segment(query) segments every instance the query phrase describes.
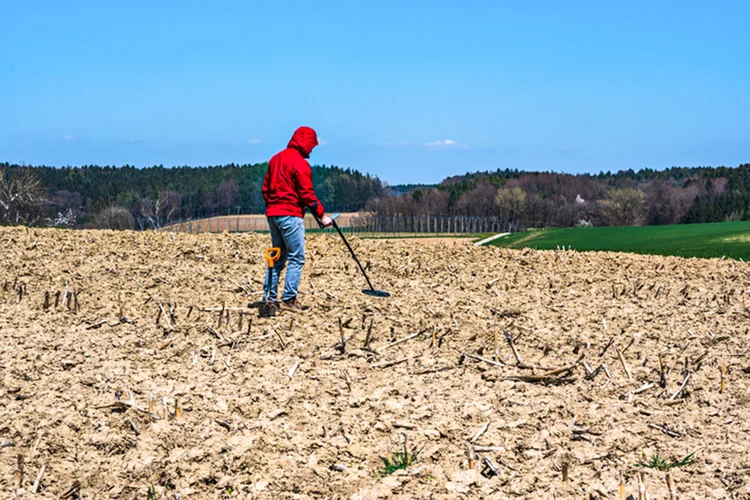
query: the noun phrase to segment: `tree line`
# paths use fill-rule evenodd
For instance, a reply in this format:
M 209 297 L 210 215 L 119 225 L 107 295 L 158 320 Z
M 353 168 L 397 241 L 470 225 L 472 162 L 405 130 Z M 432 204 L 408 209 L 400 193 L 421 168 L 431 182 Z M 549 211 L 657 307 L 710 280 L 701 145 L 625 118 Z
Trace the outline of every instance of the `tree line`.
M 448 178 L 436 186 L 410 186 L 409 192 L 370 200 L 365 209 L 384 215 L 451 215 L 500 217 L 520 227 L 532 228 L 601 225 L 653 225 L 750 220 L 750 163 L 735 168 L 719 167 L 677 167 L 659 171 L 650 169 L 575 175 L 550 172 L 527 172 L 509 169 L 474 173 Z
M 750 220 L 750 163 L 733 168 L 710 167 L 628 170 L 577 175 L 549 172 L 529 172 L 509 169 L 471 173 L 446 179 L 438 185 L 412 185 L 388 186 L 375 176 L 336 166 L 312 166 L 313 180 L 317 193 L 328 211 L 367 211 L 378 215 L 429 216 L 489 216 L 502 218 L 520 228 L 601 225 L 648 225 Z M 0 162 L 0 223 L 48 225 L 67 227 L 131 228 L 144 229 L 176 221 L 225 214 L 263 213 L 264 208 L 260 187 L 268 164 L 232 164 L 208 167 L 138 168 L 127 165 L 120 167 L 90 165 L 77 167 L 24 166 Z
M 262 213 L 265 207 L 260 189 L 268 164 L 233 164 L 204 167 L 180 167 L 166 168 L 160 165 L 146 168 L 138 168 L 127 165 L 120 167 L 90 165 L 77 167 L 24 166 L 0 163 L 0 224 L 41 224 L 72 227 L 136 228 L 141 229 L 156 227 L 175 221 L 220 215 Z M 312 167 L 313 180 L 317 193 L 327 210 L 356 211 L 363 209 L 368 200 L 386 194 L 380 179 L 354 170 L 322 165 Z

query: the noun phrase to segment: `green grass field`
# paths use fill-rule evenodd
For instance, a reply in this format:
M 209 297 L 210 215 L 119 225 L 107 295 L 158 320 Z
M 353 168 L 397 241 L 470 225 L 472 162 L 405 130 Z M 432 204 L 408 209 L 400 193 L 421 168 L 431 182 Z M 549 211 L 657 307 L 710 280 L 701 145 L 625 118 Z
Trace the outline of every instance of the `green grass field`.
M 750 261 L 750 222 L 727 222 L 708 224 L 691 224 L 664 226 L 572 228 L 536 230 L 513 234 L 490 242 L 489 245 L 511 248 L 555 249 L 559 247 L 570 248 L 581 251 L 609 251 L 708 258 L 723 257 Z

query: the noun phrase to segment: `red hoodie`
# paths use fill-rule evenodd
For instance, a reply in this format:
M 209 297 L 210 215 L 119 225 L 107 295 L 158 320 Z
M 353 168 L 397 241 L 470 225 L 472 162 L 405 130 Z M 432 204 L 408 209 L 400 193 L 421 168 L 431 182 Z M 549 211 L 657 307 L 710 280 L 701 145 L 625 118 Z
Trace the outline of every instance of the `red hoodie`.
M 319 217 L 323 217 L 325 211 L 322 204 L 317 198 L 313 189 L 311 167 L 306 160 L 318 142 L 316 133 L 312 128 L 303 126 L 296 130 L 286 149 L 275 155 L 269 162 L 263 185 L 262 192 L 266 206 L 266 216 L 270 217 L 281 216 L 290 216 L 303 217 L 305 208 L 309 207 L 312 213 Z

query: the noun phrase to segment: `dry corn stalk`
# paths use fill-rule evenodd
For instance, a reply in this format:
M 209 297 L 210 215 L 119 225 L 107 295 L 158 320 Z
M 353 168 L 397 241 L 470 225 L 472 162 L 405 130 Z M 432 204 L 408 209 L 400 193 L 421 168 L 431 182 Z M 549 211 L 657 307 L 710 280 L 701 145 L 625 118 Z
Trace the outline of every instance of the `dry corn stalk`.
M 670 473 L 667 473 L 665 479 L 668 487 L 669 495 L 669 499 L 672 500 L 678 500 L 678 497 L 675 484 L 673 479 Z
M 364 347 L 365 349 L 369 349 L 372 338 L 371 336 L 374 323 L 374 319 L 372 318 L 371 317 L 364 343 Z
M 628 378 L 628 380 L 633 380 L 632 374 L 629 367 L 626 362 L 621 351 L 615 346 L 615 350 L 618 357 Z
M 41 483 L 42 478 L 45 472 L 48 465 L 48 461 L 45 461 L 41 467 L 36 477 L 32 487 L 32 493 L 37 493 L 38 490 Z
M 16 489 L 20 489 L 22 486 L 24 475 L 24 457 L 21 453 L 17 457 L 17 466 L 16 471 L 14 475 L 14 484 Z
M 287 373 L 287 375 L 290 381 L 292 380 L 294 375 L 300 364 L 300 360 L 296 360 L 292 367 L 291 367 Z
M 644 473 L 641 471 L 639 471 L 638 474 L 639 499 L 640 500 L 646 500 L 647 495 L 644 482 Z
M 499 356 L 499 327 L 495 326 L 494 333 L 494 360 L 498 362 Z
M 349 374 L 347 370 L 342 370 L 341 373 L 344 378 L 345 381 L 347 386 L 348 392 L 352 393 L 352 382 Z

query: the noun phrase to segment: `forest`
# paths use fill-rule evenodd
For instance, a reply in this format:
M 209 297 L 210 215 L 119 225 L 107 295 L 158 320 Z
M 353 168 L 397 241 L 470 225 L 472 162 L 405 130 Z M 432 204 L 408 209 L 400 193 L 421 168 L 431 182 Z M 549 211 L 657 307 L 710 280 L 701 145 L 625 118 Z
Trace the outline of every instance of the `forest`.
M 261 188 L 267 164 L 233 164 L 205 167 L 172 167 L 154 166 L 149 168 L 98 166 L 94 165 L 77 167 L 23 166 L 0 163 L 0 223 L 46 225 L 69 227 L 135 228 L 142 229 L 157 227 L 170 222 L 218 215 L 263 213 L 264 207 Z M 366 201 L 386 194 L 379 178 L 335 166 L 312 166 L 313 182 L 319 197 L 328 210 L 343 211 L 357 211 L 362 209 Z
M 647 169 L 572 175 L 563 173 L 522 171 L 509 169 L 470 173 L 445 179 L 438 185 L 389 186 L 375 176 L 336 166 L 313 166 L 313 181 L 318 195 L 329 212 L 366 210 L 381 215 L 451 215 L 500 217 L 523 228 L 542 227 L 658 225 L 669 224 L 750 220 L 750 163 L 735 167 L 676 167 L 664 170 Z M 92 228 L 154 228 L 170 222 L 222 214 L 262 213 L 264 207 L 260 189 L 267 164 L 233 164 L 205 167 L 118 167 L 93 165 L 74 167 L 29 166 L 0 163 L 0 223 Z
M 450 214 L 474 216 L 496 216 L 517 223 L 518 227 L 533 228 L 543 227 L 656 225 L 744 220 L 750 220 L 750 163 L 735 168 L 709 167 L 629 170 L 576 175 L 550 172 L 527 172 L 510 169 L 472 173 L 446 179 L 437 186 L 413 186 L 404 195 L 369 200 L 365 208 L 383 214 L 416 215 Z

